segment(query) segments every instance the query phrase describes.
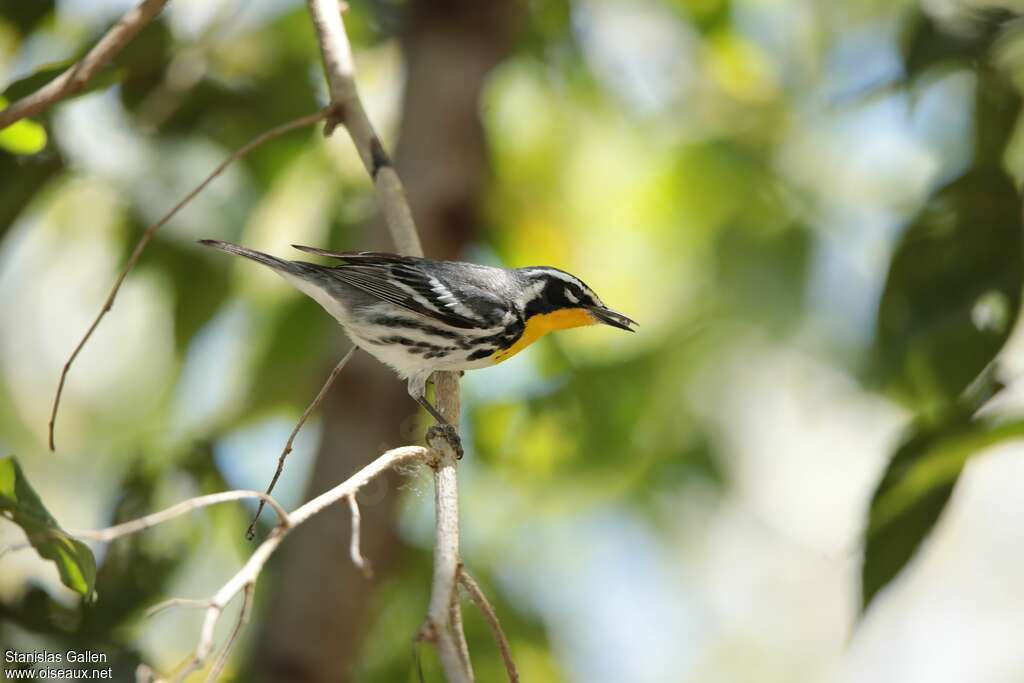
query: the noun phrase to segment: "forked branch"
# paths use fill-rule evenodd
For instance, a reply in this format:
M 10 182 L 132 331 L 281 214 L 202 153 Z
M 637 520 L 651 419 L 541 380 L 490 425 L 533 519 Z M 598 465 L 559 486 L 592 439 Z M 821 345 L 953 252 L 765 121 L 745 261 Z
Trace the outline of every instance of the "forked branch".
M 69 532 L 74 535 L 99 542 L 108 542 L 152 528 L 183 514 L 218 503 L 249 498 L 263 498 L 278 514 L 282 522 L 255 550 L 243 566 L 208 599 L 175 598 L 156 605 L 148 612 L 151 616 L 166 609 L 181 606 L 202 608 L 206 613 L 194 653 L 168 678 L 154 679 L 181 681 L 205 665 L 213 651 L 215 629 L 225 609 L 241 592 L 245 597 L 237 623 L 208 680 L 215 680 L 225 661 L 229 650 L 248 618 L 252 590 L 268 560 L 291 531 L 325 509 L 346 499 L 353 500 L 358 491 L 371 481 L 390 469 L 415 463 L 433 465 L 439 457 L 432 450 L 417 446 L 405 446 L 388 451 L 343 482 L 288 513 L 275 501 L 261 492 L 249 491 L 231 491 L 190 499 L 162 511 L 104 529 L 89 531 Z

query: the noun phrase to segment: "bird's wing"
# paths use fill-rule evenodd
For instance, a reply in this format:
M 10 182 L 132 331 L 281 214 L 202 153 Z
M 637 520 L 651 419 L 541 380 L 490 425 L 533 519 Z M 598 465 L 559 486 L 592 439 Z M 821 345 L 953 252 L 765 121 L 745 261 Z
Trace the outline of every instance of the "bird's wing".
M 390 253 L 365 251 L 355 252 L 345 252 L 333 251 L 309 246 L 293 244 L 292 247 L 301 251 L 331 258 L 335 258 L 347 262 L 367 262 L 412 263 L 422 260 L 418 258 Z
M 486 319 L 459 298 L 462 288 L 449 277 L 445 277 L 447 269 L 435 267 L 439 263 L 417 258 L 377 252 L 336 252 L 293 244 L 299 250 L 342 260 L 342 264 L 326 270 L 343 282 L 379 299 L 407 309 L 457 328 L 468 329 L 485 326 Z M 434 264 L 432 269 L 425 264 Z

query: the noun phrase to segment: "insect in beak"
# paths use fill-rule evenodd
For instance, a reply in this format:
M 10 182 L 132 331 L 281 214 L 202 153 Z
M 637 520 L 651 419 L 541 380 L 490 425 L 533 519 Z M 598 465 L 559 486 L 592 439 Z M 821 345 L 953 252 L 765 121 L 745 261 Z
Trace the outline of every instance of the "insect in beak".
M 596 321 L 620 329 L 632 332 L 636 332 L 630 325 L 639 325 L 635 321 L 622 314 L 604 307 L 596 306 L 590 306 L 586 308 Z

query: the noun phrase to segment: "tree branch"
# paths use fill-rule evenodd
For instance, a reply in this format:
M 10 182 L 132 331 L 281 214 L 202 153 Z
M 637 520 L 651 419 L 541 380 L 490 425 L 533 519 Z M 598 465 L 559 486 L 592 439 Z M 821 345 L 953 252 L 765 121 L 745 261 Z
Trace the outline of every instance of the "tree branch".
M 0 129 L 5 128 L 23 118 L 40 113 L 60 101 L 82 90 L 95 74 L 101 70 L 151 21 L 161 13 L 168 0 L 143 0 L 140 4 L 125 14 L 96 44 L 82 59 L 35 92 L 19 100 L 0 112 Z
M 250 583 L 245 586 L 243 593 L 243 603 L 240 609 L 238 618 L 232 632 L 222 650 L 206 679 L 206 683 L 213 683 L 217 681 L 226 663 L 231 650 L 242 630 L 248 622 L 252 605 L 252 597 L 254 584 Z
M 360 546 L 360 536 L 361 516 L 357 500 L 354 494 L 347 497 L 351 516 L 351 525 L 350 556 L 353 563 L 363 573 L 364 577 L 368 579 L 372 577 L 373 572 L 369 563 L 362 554 Z
M 464 629 L 459 591 L 457 589 L 452 591 L 452 600 L 449 606 L 449 611 L 450 627 L 462 668 L 471 674 L 473 671 L 470 652 Z
M 143 251 L 158 230 L 172 218 L 231 164 L 266 142 L 299 128 L 311 125 L 327 117 L 328 111 L 323 110 L 283 124 L 261 134 L 244 145 L 229 156 L 220 164 L 197 186 L 169 211 L 156 222 L 146 228 L 108 294 L 106 301 L 88 329 L 75 347 L 62 369 L 54 399 L 48 428 L 49 447 L 51 451 L 55 451 L 54 429 L 61 398 L 67 376 L 74 362 L 106 314 L 111 310 L 117 294 L 128 274 L 140 259 Z
M 209 607 L 210 603 L 209 600 L 201 599 L 177 598 L 171 598 L 149 608 L 144 615 L 148 618 L 151 618 L 162 612 L 175 607 L 180 607 L 203 608 Z
M 256 497 L 270 505 L 278 516 L 281 526 L 286 527 L 290 525 L 289 515 L 273 498 L 261 492 L 246 490 L 235 490 L 206 495 L 187 500 L 155 513 L 101 530 L 68 530 L 70 535 L 83 539 L 106 543 L 127 535 L 133 534 L 165 522 L 192 511 L 217 504 Z
M 331 100 L 331 113 L 324 131 L 328 136 L 339 123 L 346 128 L 375 187 L 377 202 L 399 253 L 415 256 L 424 256 L 403 186 L 363 106 L 356 86 L 354 61 L 338 0 L 306 0 L 318 40 Z M 434 467 L 436 518 L 436 532 L 432 589 L 428 614 L 418 637 L 436 643 L 448 683 L 461 683 L 474 680 L 467 657 L 461 656 L 459 643 L 465 641 L 461 631 L 461 619 L 451 619 L 452 610 L 459 610 L 459 604 L 451 607 L 456 584 L 456 571 L 461 561 L 459 553 L 458 488 L 455 451 L 450 445 L 439 438 L 432 446 L 440 455 Z M 436 402 L 441 413 L 457 429 L 459 424 L 459 375 L 455 373 L 435 373 Z M 453 623 L 460 633 L 456 636 L 452 629 Z
M 330 135 L 339 123 L 346 128 L 365 168 L 375 185 L 377 202 L 399 253 L 423 257 L 423 251 L 405 194 L 404 188 L 363 106 L 356 87 L 354 62 L 350 44 L 343 23 L 340 6 L 337 0 L 306 0 L 318 40 L 331 99 L 331 114 L 325 127 L 325 135 Z
M 435 644 L 449 683 L 473 681 L 473 674 L 460 650 L 465 635 L 453 633 L 453 625 L 461 627 L 461 619 L 453 624 L 452 611 L 458 609 L 458 603 L 453 609 L 458 569 L 461 564 L 459 545 L 458 485 L 455 453 L 445 439 L 439 438 L 430 444 L 441 456 L 434 466 L 435 498 L 435 530 L 434 569 L 431 596 L 427 615 L 418 637 Z M 458 425 L 460 417 L 460 409 L 457 397 L 458 373 L 437 373 L 434 378 L 439 411 L 451 424 Z M 450 399 L 453 387 L 456 399 L 453 403 Z
M 266 494 L 254 491 L 230 491 L 191 499 L 156 513 L 102 530 L 70 532 L 74 535 L 105 542 L 145 530 L 181 515 L 217 503 L 254 497 L 265 499 L 283 521 L 256 549 L 243 566 L 208 600 L 176 598 L 161 603 L 150 610 L 151 615 L 170 607 L 179 606 L 203 607 L 206 611 L 198 642 L 193 654 L 178 670 L 172 680 L 182 681 L 190 674 L 201 669 L 213 650 L 215 629 L 224 610 L 239 593 L 245 593 L 245 599 L 238 622 L 225 648 L 223 658 L 247 620 L 251 592 L 269 558 L 292 530 L 320 512 L 346 498 L 353 498 L 359 490 L 376 477 L 388 470 L 412 462 L 431 464 L 437 460 L 437 454 L 421 446 L 406 446 L 387 451 L 343 482 L 288 513 Z
M 464 567 L 460 567 L 458 579 L 484 617 L 499 648 L 510 683 L 519 683 L 519 675 L 511 654 L 511 649 L 507 638 L 501 626 L 496 613 L 478 584 L 466 571 Z

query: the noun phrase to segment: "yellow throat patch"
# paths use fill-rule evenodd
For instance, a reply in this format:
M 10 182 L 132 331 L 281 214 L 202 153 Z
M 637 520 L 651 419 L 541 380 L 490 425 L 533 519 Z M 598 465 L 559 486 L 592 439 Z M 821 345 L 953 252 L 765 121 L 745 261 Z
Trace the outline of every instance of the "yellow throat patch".
M 490 356 L 495 364 L 499 363 L 513 356 L 530 345 L 549 332 L 565 329 L 596 324 L 596 320 L 585 310 L 581 308 L 563 309 L 549 313 L 533 315 L 527 320 L 524 332 L 518 340 L 510 347 L 496 352 Z

